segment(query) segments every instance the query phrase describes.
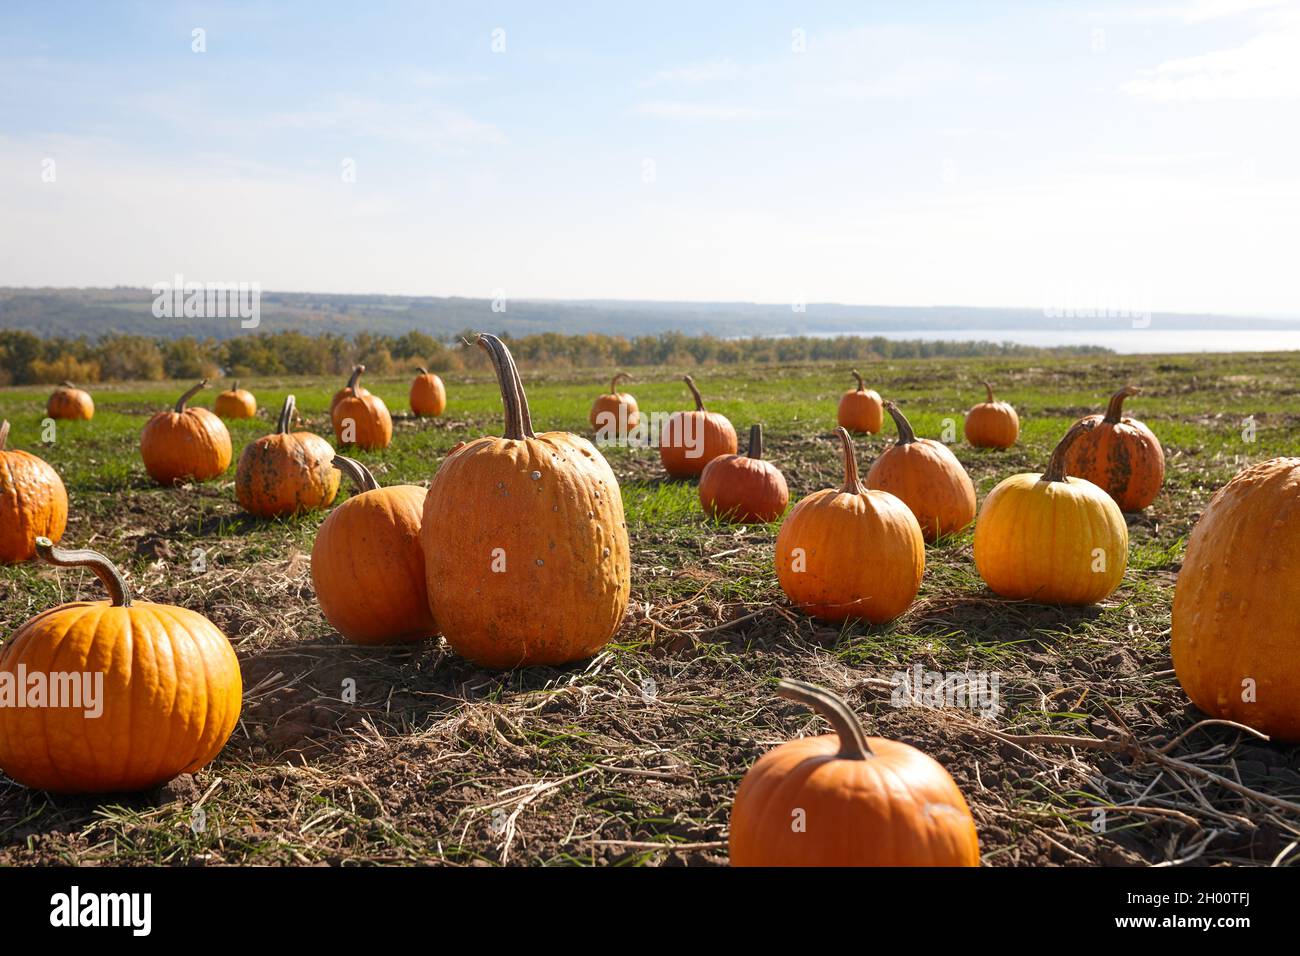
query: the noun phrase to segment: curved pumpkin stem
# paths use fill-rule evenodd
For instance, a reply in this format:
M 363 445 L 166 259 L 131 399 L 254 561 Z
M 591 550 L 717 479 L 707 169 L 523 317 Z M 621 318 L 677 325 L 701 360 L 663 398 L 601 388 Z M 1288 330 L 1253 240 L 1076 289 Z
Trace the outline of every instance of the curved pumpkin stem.
M 239 391 L 239 381 L 235 380 L 229 390 L 232 393 Z
M 847 430 L 842 427 L 837 427 L 836 432 L 841 442 L 844 462 L 845 479 L 840 491 L 845 493 L 862 495 L 866 493 L 866 489 L 862 484 L 859 477 L 852 440 Z
M 358 363 L 353 369 L 348 380 L 346 387 L 355 391 L 360 377 L 364 372 L 366 367 Z
M 182 414 L 189 400 L 200 391 L 204 389 L 208 386 L 208 380 L 204 379 L 192 387 L 181 395 L 174 407 L 175 414 Z
M 51 540 L 45 537 L 36 537 L 35 542 L 36 553 L 41 560 L 56 567 L 86 567 L 93 571 L 108 591 L 110 602 L 114 607 L 130 607 L 132 603 L 132 596 L 125 580 L 110 560 L 100 553 L 89 549 L 71 550 L 56 548 Z
M 296 398 L 291 394 L 287 395 L 277 420 L 277 424 L 275 434 L 286 434 L 291 426 L 295 410 Z
M 704 411 L 705 407 L 702 396 L 693 379 L 690 375 L 686 375 L 682 378 L 687 385 L 691 392 L 696 406 L 696 411 Z
M 509 440 L 520 440 L 537 437 L 533 431 L 525 393 L 515 363 L 508 349 L 498 337 L 489 333 L 477 333 L 476 343 L 488 353 L 497 376 L 505 411 L 505 432 L 503 437 Z
M 866 391 L 866 388 L 864 380 L 858 370 L 852 368 L 851 373 L 856 380 L 857 384 L 857 391 L 862 392 Z
M 60 383 L 60 388 L 74 389 L 77 387 L 70 381 L 66 380 Z
M 749 442 L 747 452 L 747 457 L 758 460 L 762 460 L 764 451 L 763 444 L 762 427 L 761 423 L 754 423 L 751 427 L 749 437 Z
M 1080 420 L 1073 425 L 1063 437 L 1053 451 L 1046 469 L 1041 476 L 1041 480 L 1052 482 L 1064 482 L 1067 477 L 1065 465 L 1066 454 L 1073 443 L 1084 431 L 1089 431 L 1097 425 L 1096 421 Z
M 620 381 L 625 380 L 631 381 L 631 377 L 627 373 L 619 371 L 613 378 L 611 382 L 611 394 L 617 395 L 618 393 L 617 386 Z
M 886 400 L 883 405 L 895 422 L 899 435 L 895 445 L 901 446 L 917 442 L 917 438 L 911 424 L 893 400 Z
M 1137 386 L 1128 385 L 1113 394 L 1110 400 L 1103 421 L 1112 424 L 1118 424 L 1122 418 L 1123 403 L 1127 398 L 1140 393 L 1141 389 Z
M 356 487 L 360 493 L 377 490 L 381 487 L 371 472 L 360 462 L 344 455 L 336 454 L 332 460 L 333 467 L 343 473 Z
M 10 422 L 7 420 L 3 420 L 0 424 L 0 451 L 4 451 L 10 430 Z
M 874 756 L 860 722 L 848 705 L 840 697 L 829 690 L 807 682 L 787 679 L 783 679 L 778 684 L 777 693 L 781 697 L 799 702 L 812 709 L 827 720 L 831 724 L 839 738 L 840 749 L 836 756 L 840 759 L 865 760 Z
M 986 389 L 987 395 L 987 403 L 992 404 L 995 402 L 994 394 L 990 384 L 987 380 L 982 383 Z
M 417 367 L 417 371 L 419 375 L 423 376 L 429 374 L 427 369 L 424 367 Z

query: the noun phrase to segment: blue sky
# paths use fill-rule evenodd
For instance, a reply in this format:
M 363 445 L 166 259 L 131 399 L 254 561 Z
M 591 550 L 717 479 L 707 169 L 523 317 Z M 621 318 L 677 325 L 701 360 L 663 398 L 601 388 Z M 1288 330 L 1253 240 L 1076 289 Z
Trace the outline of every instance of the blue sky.
M 0 285 L 148 285 L 179 273 L 194 281 L 259 281 L 264 289 L 482 296 L 1033 306 L 1068 300 L 1143 302 L 1152 309 L 1300 316 L 1296 228 L 1300 220 L 1300 3 L 1275 0 L 1133 0 L 1127 3 L 296 3 L 6 3 L 0 14 Z

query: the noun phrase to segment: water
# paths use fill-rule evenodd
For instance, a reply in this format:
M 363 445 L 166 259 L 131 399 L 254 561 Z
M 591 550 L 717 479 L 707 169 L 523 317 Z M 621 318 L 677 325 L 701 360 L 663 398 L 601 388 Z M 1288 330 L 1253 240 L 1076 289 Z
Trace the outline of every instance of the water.
M 1076 345 L 1095 345 L 1126 354 L 1216 352 L 1242 352 L 1300 350 L 1300 330 L 1160 329 L 1153 324 L 1151 328 L 1095 331 L 1077 330 L 994 329 L 891 330 L 838 333 L 818 337 L 844 335 L 877 336 L 892 340 L 953 341 L 975 341 L 1006 342 L 1037 347 Z

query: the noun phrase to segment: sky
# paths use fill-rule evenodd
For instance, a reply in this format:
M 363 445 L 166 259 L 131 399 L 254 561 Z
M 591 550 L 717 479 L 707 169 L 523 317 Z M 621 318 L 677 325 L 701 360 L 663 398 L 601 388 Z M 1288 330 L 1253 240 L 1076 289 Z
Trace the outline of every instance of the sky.
M 1300 317 L 1300 0 L 1130 0 L 1126 2 L 795 2 L 301 3 L 5 2 L 0 7 L 0 286 L 149 286 L 182 273 L 188 281 L 259 282 L 263 290 L 559 298 L 1110 308 Z

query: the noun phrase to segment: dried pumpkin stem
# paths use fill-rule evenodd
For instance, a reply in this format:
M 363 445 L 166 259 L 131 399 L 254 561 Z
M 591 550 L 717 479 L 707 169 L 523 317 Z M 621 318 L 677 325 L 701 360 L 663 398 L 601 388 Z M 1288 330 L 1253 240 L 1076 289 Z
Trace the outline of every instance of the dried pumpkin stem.
M 494 366 L 505 409 L 505 422 L 504 437 L 509 440 L 521 440 L 535 437 L 532 427 L 525 394 L 513 359 L 503 342 L 497 337 L 489 333 L 477 333 L 476 343 L 487 352 Z
M 200 391 L 204 389 L 208 386 L 208 380 L 204 379 L 182 394 L 174 406 L 174 410 L 176 414 L 182 414 L 185 410 L 187 404 L 190 399 Z
M 290 429 L 295 411 L 296 399 L 292 394 L 287 395 L 277 420 L 277 425 L 275 434 L 286 434 Z
M 110 560 L 100 553 L 89 549 L 71 550 L 56 548 L 51 540 L 45 537 L 36 537 L 35 546 L 38 557 L 45 562 L 56 567 L 82 567 L 91 569 L 103 584 L 107 591 L 112 605 L 116 607 L 130 607 L 132 603 L 132 596 L 125 580 Z
M 617 385 L 621 380 L 630 380 L 630 376 L 624 372 L 618 372 L 613 378 L 611 382 L 611 394 L 618 395 Z
M 857 384 L 857 391 L 862 392 L 866 391 L 866 388 L 864 380 L 858 370 L 852 368 L 851 373 L 856 380 Z
M 763 459 L 763 442 L 762 427 L 761 423 L 754 423 L 750 430 L 747 457 L 758 460 Z
M 60 383 L 60 387 L 64 388 L 73 389 L 77 387 L 70 381 L 66 380 Z
M 835 430 L 841 442 L 843 454 L 845 479 L 840 493 L 859 494 L 865 494 L 866 490 L 859 478 L 852 440 L 847 430 L 841 426 Z
M 1133 385 L 1128 385 L 1113 394 L 1110 400 L 1103 421 L 1115 425 L 1121 421 L 1124 401 L 1129 397 L 1140 393 L 1141 389 Z
M 351 373 L 346 387 L 355 391 L 361 374 L 364 373 L 366 367 L 360 364 L 355 366 Z
M 899 434 L 896 444 L 901 446 L 917 442 L 917 438 L 913 429 L 908 420 L 893 400 L 886 400 L 883 404 L 895 423 Z
M 1070 447 L 1078 437 L 1086 431 L 1090 431 L 1096 425 L 1096 421 L 1081 420 L 1075 423 L 1066 433 L 1055 448 L 1050 458 L 1046 469 L 1041 476 L 1042 480 L 1050 482 L 1062 482 L 1066 480 L 1066 456 Z
M 987 402 L 992 405 L 995 401 L 994 394 L 991 385 L 988 381 L 981 382 L 986 389 L 987 397 Z
M 332 460 L 333 467 L 343 473 L 361 493 L 378 490 L 380 486 L 374 476 L 361 462 L 346 456 L 336 454 Z
M 4 451 L 10 430 L 10 422 L 7 420 L 3 420 L 0 424 L 0 451 Z
M 837 695 L 826 689 L 807 682 L 787 679 L 783 679 L 778 683 L 777 694 L 781 697 L 799 702 L 812 709 L 829 722 L 839 737 L 840 749 L 836 756 L 841 759 L 866 760 L 874 756 L 860 722 L 848 705 Z
M 424 367 L 417 367 L 417 371 L 421 376 L 429 374 L 427 369 Z
M 682 378 L 687 385 L 691 392 L 696 406 L 696 411 L 704 411 L 705 407 L 702 396 L 693 379 L 690 375 L 686 375 Z
M 230 392 L 237 392 L 239 389 L 239 381 L 235 380 L 230 389 Z

